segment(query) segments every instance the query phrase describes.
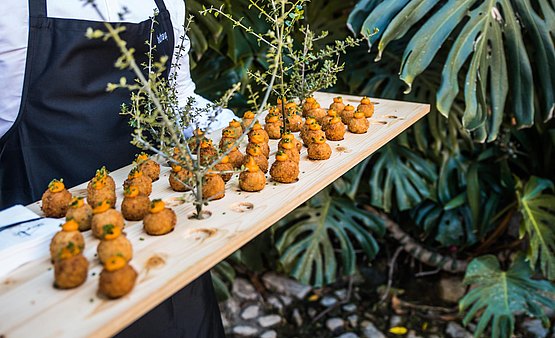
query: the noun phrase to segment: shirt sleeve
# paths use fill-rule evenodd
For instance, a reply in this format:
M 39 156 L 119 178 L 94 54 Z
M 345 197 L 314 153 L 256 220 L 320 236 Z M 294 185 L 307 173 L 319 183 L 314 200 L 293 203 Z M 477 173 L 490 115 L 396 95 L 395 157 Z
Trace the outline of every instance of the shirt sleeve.
M 166 4 L 170 12 L 174 32 L 175 48 L 176 53 L 178 53 L 182 37 L 184 36 L 182 56 L 171 70 L 173 72 L 177 72 L 176 77 L 176 87 L 178 94 L 179 105 L 184 106 L 187 102 L 189 97 L 195 97 L 196 107 L 204 107 L 212 102 L 195 93 L 196 86 L 191 77 L 189 56 L 190 46 L 190 38 L 186 36 L 184 26 L 186 17 L 185 10 L 185 5 L 183 0 L 165 0 L 168 2 L 172 2 L 172 4 Z M 216 130 L 225 127 L 235 116 L 233 112 L 228 109 L 224 109 L 217 117 L 215 121 L 210 124 L 210 130 Z M 208 120 L 208 116 L 201 116 L 195 127 L 206 127 Z M 177 59 L 177 55 L 174 55 L 174 61 Z

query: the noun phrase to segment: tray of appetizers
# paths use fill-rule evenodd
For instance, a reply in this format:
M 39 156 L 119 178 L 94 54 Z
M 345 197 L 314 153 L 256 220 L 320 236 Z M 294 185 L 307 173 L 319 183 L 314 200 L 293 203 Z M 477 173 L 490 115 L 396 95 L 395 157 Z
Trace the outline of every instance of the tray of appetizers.
M 189 201 L 186 180 L 188 173 L 181 166 L 159 163 L 142 155 L 135 163 L 109 173 L 100 168 L 90 181 L 68 189 L 55 180 L 47 187 L 42 200 L 27 206 L 39 216 L 57 217 L 69 214 L 68 219 L 60 218 L 61 229 L 53 234 L 43 256 L 28 263 L 0 278 L 0 337 L 40 337 L 109 336 L 115 334 L 238 249 L 366 158 L 429 112 L 429 105 L 414 103 L 322 93 L 316 93 L 312 99 L 297 107 L 283 105 L 294 113 L 286 114 L 289 133 L 281 134 L 282 114 L 269 112 L 236 149 L 232 149 L 217 169 L 228 174 L 208 173 L 202 193 L 212 200 L 204 209 L 202 219 L 195 218 L 195 208 Z M 254 116 L 248 112 L 241 121 L 232 122 L 228 128 L 207 137 L 196 156 L 210 156 L 217 148 L 229 145 L 243 124 L 249 124 Z M 244 168 L 241 173 L 233 173 L 237 168 Z

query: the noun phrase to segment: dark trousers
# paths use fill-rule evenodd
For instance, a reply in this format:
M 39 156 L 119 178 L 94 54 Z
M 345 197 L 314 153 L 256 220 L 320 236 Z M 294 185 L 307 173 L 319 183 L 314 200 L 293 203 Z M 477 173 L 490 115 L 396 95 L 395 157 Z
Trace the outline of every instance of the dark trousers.
M 217 301 L 214 291 L 210 274 L 207 272 L 169 298 L 115 336 L 119 338 L 220 338 L 225 337 Z

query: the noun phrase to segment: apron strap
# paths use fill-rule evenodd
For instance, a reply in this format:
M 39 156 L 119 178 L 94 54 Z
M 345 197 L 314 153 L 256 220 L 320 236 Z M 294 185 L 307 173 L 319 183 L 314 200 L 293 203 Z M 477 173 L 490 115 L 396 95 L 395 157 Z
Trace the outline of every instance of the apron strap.
M 46 0 L 29 0 L 29 10 L 30 16 L 35 17 L 47 17 L 47 7 Z
M 163 0 L 155 0 L 155 2 L 160 13 L 165 11 L 167 10 L 165 4 Z

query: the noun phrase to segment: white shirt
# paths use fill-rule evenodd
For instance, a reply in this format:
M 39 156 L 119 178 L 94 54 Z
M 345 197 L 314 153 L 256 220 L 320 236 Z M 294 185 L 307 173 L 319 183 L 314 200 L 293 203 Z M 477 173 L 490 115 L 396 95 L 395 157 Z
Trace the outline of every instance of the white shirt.
M 6 133 L 16 120 L 20 107 L 25 70 L 29 27 L 29 15 L 28 0 L 2 0 L 0 7 L 0 83 L 2 87 L 0 91 L 0 137 Z M 117 22 L 121 21 L 118 15 L 124 6 L 129 9 L 129 13 L 125 15 L 124 21 L 135 23 L 141 22 L 151 17 L 157 7 L 154 0 L 96 0 L 97 7 L 108 22 Z M 89 5 L 85 6 L 83 0 L 48 0 L 47 5 L 47 17 L 84 20 L 101 21 L 100 17 L 93 7 Z M 188 97 L 194 96 L 198 105 L 203 106 L 211 102 L 195 93 L 195 83 L 191 80 L 188 54 L 190 47 L 189 39 L 185 39 L 185 55 L 180 58 L 181 65 L 177 77 L 177 84 L 178 98 L 181 105 L 185 105 Z M 180 42 L 179 37 L 184 35 L 185 5 L 183 0 L 163 0 L 170 13 L 176 45 Z M 211 129 L 221 128 L 234 118 L 234 114 L 229 110 L 224 110 L 218 117 Z M 201 126 L 204 121 L 198 121 Z

